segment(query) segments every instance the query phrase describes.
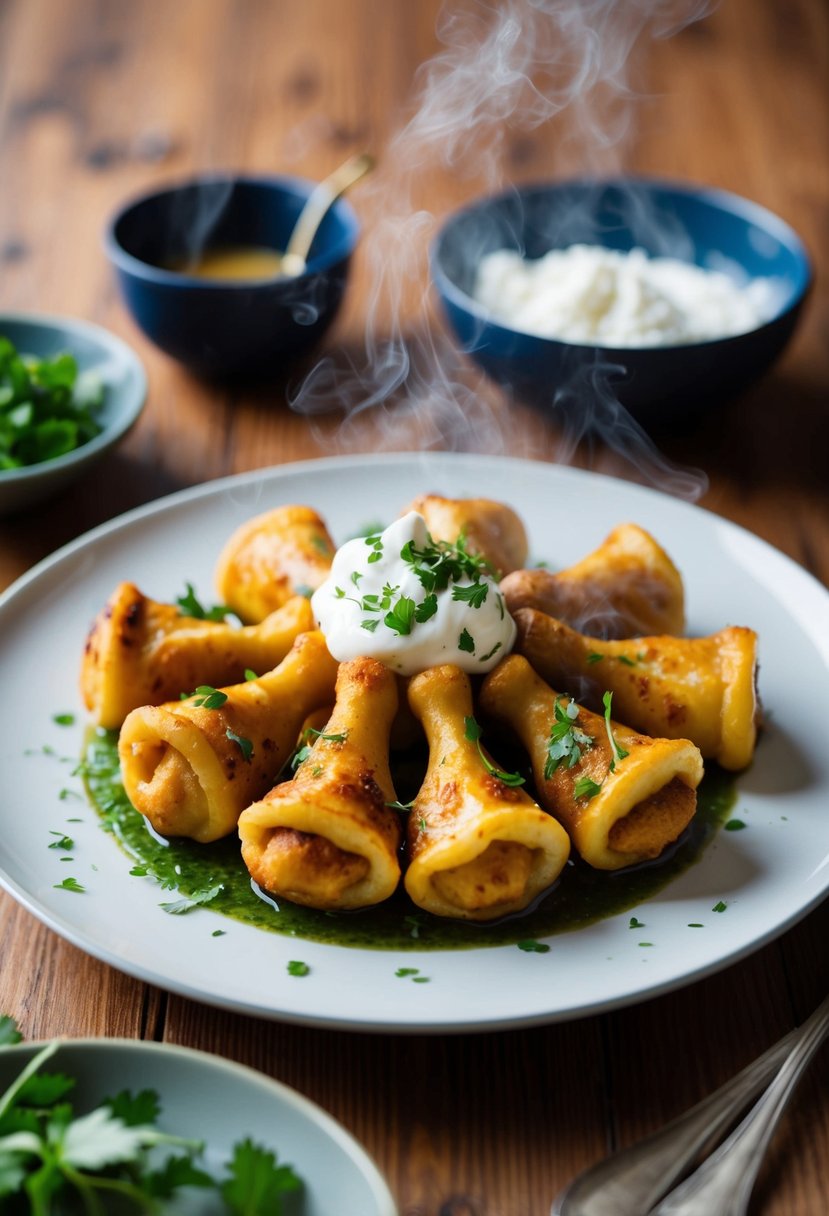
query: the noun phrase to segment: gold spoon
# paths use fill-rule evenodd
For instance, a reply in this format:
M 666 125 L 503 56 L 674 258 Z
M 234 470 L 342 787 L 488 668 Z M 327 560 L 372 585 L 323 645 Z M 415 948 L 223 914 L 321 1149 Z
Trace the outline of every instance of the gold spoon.
M 320 224 L 334 202 L 349 188 L 369 172 L 375 166 L 374 158 L 365 153 L 351 157 L 314 188 L 301 211 L 281 260 L 280 273 L 281 277 L 293 277 L 303 274 L 307 267 L 307 257 Z

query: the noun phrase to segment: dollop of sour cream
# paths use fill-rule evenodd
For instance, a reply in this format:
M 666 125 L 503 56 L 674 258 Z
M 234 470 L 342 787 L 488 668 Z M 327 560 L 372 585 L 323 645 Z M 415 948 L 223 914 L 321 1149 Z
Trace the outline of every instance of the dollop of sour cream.
M 312 610 L 332 656 L 340 662 L 366 656 L 379 660 L 401 675 L 412 675 L 439 664 L 454 664 L 468 673 L 487 673 L 512 649 L 517 631 L 495 579 L 484 571 L 469 567 L 446 579 L 447 564 L 437 565 L 437 558 L 417 558 L 417 553 L 437 552 L 422 516 L 413 510 L 376 535 L 352 540 L 337 549 L 329 578 L 312 594 Z M 444 571 L 434 588 L 430 588 L 430 571 Z

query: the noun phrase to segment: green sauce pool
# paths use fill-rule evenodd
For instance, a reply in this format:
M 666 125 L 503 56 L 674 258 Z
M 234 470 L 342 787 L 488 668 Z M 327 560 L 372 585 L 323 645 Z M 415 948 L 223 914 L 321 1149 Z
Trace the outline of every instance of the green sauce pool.
M 615 873 L 595 871 L 577 859 L 567 865 L 557 885 L 528 911 L 486 926 L 440 919 L 415 907 L 402 890 L 382 905 L 357 912 L 323 912 L 260 896 L 252 887 L 235 834 L 207 846 L 183 838 L 165 841 L 151 833 L 141 815 L 129 803 L 120 780 L 117 750 L 117 732 L 91 731 L 86 750 L 84 776 L 89 797 L 106 830 L 112 833 L 132 862 L 130 882 L 148 877 L 158 882 L 163 902 L 176 902 L 170 891 L 185 899 L 220 887 L 208 904 L 211 910 L 259 928 L 289 936 L 348 947 L 402 950 L 456 950 L 511 944 L 573 930 L 626 911 L 656 894 L 696 861 L 732 809 L 736 798 L 734 777 L 713 766 L 698 790 L 698 810 L 690 827 L 673 848 L 657 861 Z

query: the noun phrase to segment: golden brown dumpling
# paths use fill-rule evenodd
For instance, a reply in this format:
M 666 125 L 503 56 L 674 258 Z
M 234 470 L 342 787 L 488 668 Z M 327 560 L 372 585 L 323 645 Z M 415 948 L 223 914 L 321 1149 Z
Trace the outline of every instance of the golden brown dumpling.
M 681 576 L 668 555 L 648 532 L 634 524 L 624 524 L 614 529 L 596 550 L 572 566 L 557 573 L 544 569 L 517 570 L 502 581 L 501 588 L 508 607 L 513 614 L 521 608 L 533 608 L 552 616 L 591 636 L 618 638 L 660 634 L 680 635 L 684 630 L 684 591 Z
M 297 594 L 310 595 L 328 576 L 336 548 L 321 517 L 311 507 L 287 504 L 250 519 L 232 535 L 221 552 L 215 574 L 216 587 L 222 600 L 245 622 L 257 623 Z
M 654 739 L 635 732 L 612 719 L 609 730 L 605 719 L 550 689 L 522 656 L 512 655 L 501 663 L 484 681 L 480 702 L 483 712 L 511 727 L 529 753 L 539 800 L 562 823 L 583 859 L 596 868 L 612 870 L 658 857 L 668 844 L 676 840 L 692 819 L 696 808 L 696 789 L 703 775 L 703 761 L 697 748 L 685 739 Z
M 429 532 L 434 540 L 454 543 L 461 534 L 465 536 L 468 551 L 485 557 L 498 578 L 525 565 L 528 551 L 526 534 L 523 523 L 514 510 L 502 503 L 483 498 L 453 499 L 431 494 L 419 496 L 401 512 L 416 511 L 424 517 Z

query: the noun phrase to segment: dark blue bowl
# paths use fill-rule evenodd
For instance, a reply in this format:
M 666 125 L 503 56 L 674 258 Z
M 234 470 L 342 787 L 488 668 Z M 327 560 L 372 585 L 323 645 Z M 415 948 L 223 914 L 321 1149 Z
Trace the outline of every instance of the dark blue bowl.
M 105 234 L 105 247 L 116 273 L 126 304 L 142 331 L 164 351 L 202 375 L 217 376 L 280 374 L 289 363 L 312 347 L 331 325 L 343 297 L 350 260 L 359 232 L 357 218 L 348 203 L 339 199 L 324 217 L 310 251 L 306 273 L 293 278 L 246 281 L 209 280 L 163 268 L 176 260 L 211 246 L 254 245 L 284 250 L 305 201 L 317 183 L 289 177 L 212 176 L 196 179 L 142 196 L 123 207 L 110 222 Z
M 677 425 L 747 385 L 772 365 L 792 335 L 812 278 L 808 255 L 799 237 L 783 220 L 756 204 L 721 190 L 632 178 L 603 181 L 582 180 L 517 188 L 472 204 L 448 218 L 432 248 L 432 275 L 450 325 L 464 350 L 492 378 L 531 404 L 577 414 L 585 428 L 604 417 L 617 399 L 650 428 Z M 653 256 L 671 256 L 706 267 L 781 280 L 775 316 L 753 331 L 722 339 L 675 346 L 639 348 L 598 348 L 520 333 L 492 320 L 471 295 L 481 257 L 500 248 L 514 250 L 531 259 L 575 243 L 597 244 L 625 252 L 637 245 Z

